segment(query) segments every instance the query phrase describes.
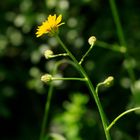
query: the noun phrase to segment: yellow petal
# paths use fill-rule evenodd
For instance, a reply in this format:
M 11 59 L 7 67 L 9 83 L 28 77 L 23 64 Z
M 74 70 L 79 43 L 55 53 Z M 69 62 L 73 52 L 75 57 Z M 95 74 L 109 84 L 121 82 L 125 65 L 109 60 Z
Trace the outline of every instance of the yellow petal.
M 53 28 L 56 24 L 56 13 L 52 18 L 52 23 L 51 24 Z
M 55 22 L 56 16 L 57 15 L 51 16 L 50 14 L 48 18 L 48 22 L 51 28 L 52 27 L 53 27 Z
M 49 15 L 48 20 L 49 21 L 53 18 L 51 17 L 53 16 Z
M 54 14 L 53 19 L 55 22 L 56 18 L 56 14 Z
M 56 20 L 56 24 L 59 24 L 60 23 L 62 19 L 62 15 L 59 15 Z

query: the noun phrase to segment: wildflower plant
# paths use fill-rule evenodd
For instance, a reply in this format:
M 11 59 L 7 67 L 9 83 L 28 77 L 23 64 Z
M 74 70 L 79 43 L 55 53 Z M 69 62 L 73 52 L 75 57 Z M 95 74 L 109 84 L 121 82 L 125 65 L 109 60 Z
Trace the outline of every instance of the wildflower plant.
M 98 90 L 100 86 L 105 86 L 109 87 L 112 83 L 114 79 L 113 76 L 110 76 L 102 82 L 98 83 L 95 89 L 88 75 L 82 65 L 83 62 L 92 49 L 94 45 L 96 42 L 96 37 L 92 36 L 89 38 L 88 42 L 90 46 L 89 45 L 89 49 L 85 53 L 80 60 L 79 62 L 72 53 L 64 43 L 59 36 L 59 27 L 65 23 L 60 21 L 62 21 L 62 15 L 59 15 L 57 18 L 56 14 L 53 15 L 49 15 L 48 19 L 39 26 L 38 27 L 36 34 L 37 37 L 41 37 L 43 35 L 47 34 L 48 36 L 52 36 L 56 38 L 56 39 L 64 50 L 65 52 L 66 53 L 58 54 L 54 54 L 51 50 L 47 50 L 44 52 L 45 58 L 49 59 L 50 58 L 61 56 L 66 56 L 70 58 L 67 60 L 61 60 L 57 62 L 52 73 L 53 74 L 46 74 L 41 77 L 41 80 L 46 83 L 50 83 L 50 88 L 48 92 L 48 97 L 46 102 L 44 118 L 43 120 L 41 133 L 40 138 L 40 140 L 44 140 L 46 123 L 47 121 L 49 110 L 51 98 L 53 90 L 53 86 L 52 81 L 57 80 L 77 80 L 85 83 L 89 89 L 94 99 L 98 109 L 101 119 L 103 127 L 104 132 L 105 134 L 106 140 L 111 140 L 110 131 L 110 130 L 112 127 L 121 117 L 130 112 L 140 109 L 140 107 L 134 108 L 126 111 L 121 114 L 117 117 L 110 123 L 109 123 L 106 115 L 104 111 L 98 95 Z M 67 63 L 73 66 L 78 70 L 81 75 L 81 77 L 56 77 L 54 76 L 56 73 L 58 67 L 65 63 Z M 132 70 L 128 71 L 132 77 L 133 79 Z M 121 39 L 122 43 L 124 43 L 124 40 L 125 39 Z M 120 48 L 119 51 L 122 52 L 122 48 L 121 49 Z M 117 13 L 116 9 L 112 9 L 116 11 L 114 12 Z M 125 43 L 123 46 L 123 48 L 126 46 Z M 113 50 L 118 51 L 118 50 L 114 48 Z M 126 49 L 123 49 L 123 51 L 124 53 L 125 51 Z M 121 32 L 118 33 L 122 36 Z M 121 31 L 120 27 L 119 28 L 119 32 L 120 30 Z M 125 56 L 128 57 L 128 55 Z

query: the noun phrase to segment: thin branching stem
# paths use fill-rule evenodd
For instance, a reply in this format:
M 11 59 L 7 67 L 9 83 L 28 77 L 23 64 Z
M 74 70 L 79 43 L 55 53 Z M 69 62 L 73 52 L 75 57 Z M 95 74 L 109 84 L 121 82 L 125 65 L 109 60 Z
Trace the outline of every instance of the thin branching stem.
M 79 64 L 83 64 L 82 63 L 86 57 L 92 49 L 94 45 L 94 43 L 92 43 L 92 44 L 87 51 L 83 56 L 80 61 Z
M 68 54 L 66 53 L 61 53 L 63 54 L 58 54 L 52 55 L 48 58 L 53 58 L 63 56 L 68 56 Z
M 107 131 L 109 131 L 114 124 L 121 118 L 125 115 L 134 111 L 139 110 L 140 110 L 140 107 L 135 107 L 137 108 L 133 108 L 126 111 L 122 113 L 113 120 L 107 128 Z
M 82 76 L 86 79 L 86 83 L 88 87 L 91 92 L 94 99 L 97 105 L 99 111 L 103 126 L 105 134 L 107 140 L 111 140 L 110 134 L 109 131 L 106 130 L 107 126 L 107 122 L 104 111 L 103 110 L 101 103 L 95 91 L 92 83 L 87 74 L 83 68 L 79 63 L 77 60 L 65 45 L 62 41 L 59 36 L 56 36 L 56 38 L 66 52 L 68 53 L 70 57 L 73 61 L 77 67 Z

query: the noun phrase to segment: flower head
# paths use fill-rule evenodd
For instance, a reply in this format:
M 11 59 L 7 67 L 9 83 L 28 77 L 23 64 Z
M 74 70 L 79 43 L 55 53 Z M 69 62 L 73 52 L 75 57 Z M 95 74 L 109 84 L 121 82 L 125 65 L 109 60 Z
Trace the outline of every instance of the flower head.
M 62 15 L 59 15 L 57 18 L 56 15 L 55 13 L 53 16 L 51 15 L 50 14 L 48 18 L 45 22 L 44 21 L 40 27 L 39 25 L 36 33 L 37 37 L 39 37 L 43 35 L 44 34 L 48 34 L 52 36 L 58 33 L 58 27 L 62 25 L 63 24 L 65 23 L 63 22 L 64 23 L 60 23 L 62 19 Z

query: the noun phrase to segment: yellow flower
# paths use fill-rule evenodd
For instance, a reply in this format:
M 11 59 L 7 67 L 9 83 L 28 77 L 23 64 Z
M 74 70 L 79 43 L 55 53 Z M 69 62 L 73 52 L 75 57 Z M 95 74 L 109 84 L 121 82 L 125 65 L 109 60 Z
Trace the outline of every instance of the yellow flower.
M 60 23 L 62 19 L 62 15 L 60 15 L 57 17 L 56 18 L 56 14 L 52 16 L 53 15 L 49 15 L 48 19 L 44 22 L 43 22 L 41 26 L 40 27 L 39 25 L 36 33 L 37 37 L 39 37 L 43 35 L 44 34 L 48 34 L 52 36 L 58 33 L 58 27 L 62 25 L 63 24 L 65 23 Z

